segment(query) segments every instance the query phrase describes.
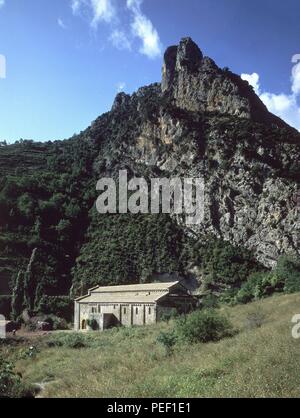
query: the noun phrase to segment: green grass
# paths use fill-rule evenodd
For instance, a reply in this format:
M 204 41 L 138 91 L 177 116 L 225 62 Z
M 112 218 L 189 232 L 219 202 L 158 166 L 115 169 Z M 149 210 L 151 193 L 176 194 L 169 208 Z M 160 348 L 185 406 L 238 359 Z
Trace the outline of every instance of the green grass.
M 216 343 L 185 345 L 176 345 L 172 356 L 167 356 L 164 349 L 156 340 L 159 332 L 170 330 L 173 326 L 172 322 L 142 328 L 122 329 L 84 335 L 85 347 L 78 349 L 65 347 L 48 347 L 46 337 L 36 343 L 40 351 L 34 359 L 22 358 L 16 362 L 17 371 L 21 372 L 26 383 L 47 383 L 42 393 L 43 397 L 300 397 L 300 391 L 300 340 L 293 339 L 291 335 L 291 317 L 300 312 L 300 294 L 275 296 L 253 304 L 227 307 L 221 309 L 240 332 L 233 337 L 224 339 Z M 17 347 L 12 350 L 16 358 L 21 347 Z M 260 321 L 252 323 L 250 319 L 259 315 Z M 66 334 L 58 337 L 49 337 L 62 339 L 67 338 Z

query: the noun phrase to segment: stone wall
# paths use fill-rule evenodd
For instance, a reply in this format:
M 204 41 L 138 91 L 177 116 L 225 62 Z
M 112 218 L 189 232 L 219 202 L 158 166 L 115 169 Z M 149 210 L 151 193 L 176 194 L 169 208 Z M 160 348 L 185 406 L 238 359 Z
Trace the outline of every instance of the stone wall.
M 135 326 L 141 326 L 147 324 L 152 324 L 156 322 L 156 308 L 155 304 L 134 304 L 136 305 L 128 304 L 88 304 L 75 302 L 74 317 L 74 329 L 77 330 L 84 329 L 83 324 L 87 327 L 87 321 L 90 319 L 96 319 L 99 325 L 99 329 L 105 329 L 110 326 L 120 324 L 126 327 Z M 112 323 L 109 324 L 103 323 L 103 318 L 109 318 L 115 318 L 114 324 Z

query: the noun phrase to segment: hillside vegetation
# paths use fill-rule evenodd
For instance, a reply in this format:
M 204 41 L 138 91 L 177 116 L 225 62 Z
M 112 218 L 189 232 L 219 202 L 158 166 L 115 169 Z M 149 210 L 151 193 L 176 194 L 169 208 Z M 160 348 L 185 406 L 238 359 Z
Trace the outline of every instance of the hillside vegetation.
M 24 382 L 28 384 L 38 383 L 44 388 L 39 396 L 50 397 L 300 397 L 300 380 L 299 369 L 300 365 L 299 348 L 300 341 L 293 338 L 291 332 L 293 315 L 300 313 L 300 293 L 276 296 L 246 305 L 231 307 L 222 307 L 219 312 L 226 316 L 238 332 L 233 335 L 218 342 L 188 344 L 177 342 L 171 355 L 166 352 L 164 348 L 156 339 L 161 332 L 170 332 L 174 327 L 174 320 L 147 327 L 127 329 L 122 328 L 98 333 L 79 334 L 77 345 L 73 333 L 56 334 L 29 342 L 13 348 L 3 347 L 2 351 L 8 353 L 11 359 L 16 359 L 16 371 L 22 373 Z M 32 343 L 36 354 L 29 356 L 23 355 Z M 69 338 L 68 344 L 60 344 Z

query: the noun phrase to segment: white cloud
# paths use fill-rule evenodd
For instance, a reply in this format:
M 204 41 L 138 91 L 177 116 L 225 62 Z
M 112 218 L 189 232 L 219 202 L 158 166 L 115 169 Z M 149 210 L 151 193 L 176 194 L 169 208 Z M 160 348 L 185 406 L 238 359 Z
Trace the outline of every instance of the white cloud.
M 254 72 L 255 73 L 250 74 L 246 74 L 246 73 L 241 74 L 241 78 L 244 80 L 248 81 L 249 84 L 253 87 L 256 94 L 258 94 L 260 93 L 259 76 L 258 74 Z
M 161 44 L 159 36 L 157 31 L 154 27 L 151 21 L 142 13 L 141 9 L 141 5 L 144 0 L 127 0 L 127 7 L 133 14 L 133 21 L 131 25 L 133 35 L 139 38 L 142 42 L 142 46 L 139 51 L 150 58 L 154 58 L 161 55 Z
M 119 82 L 117 85 L 117 91 L 120 92 L 124 91 L 124 90 L 126 87 L 126 83 L 124 82 Z
M 77 14 L 78 13 L 83 2 L 81 1 L 83 0 L 72 0 L 71 2 L 71 6 L 73 13 L 73 14 Z
M 298 105 L 298 101 L 300 94 L 300 62 L 292 67 L 291 84 L 291 94 L 279 93 L 281 94 L 276 94 L 268 92 L 261 92 L 259 81 L 259 76 L 257 73 L 249 74 L 242 74 L 241 78 L 248 81 L 250 85 L 252 85 L 255 91 L 266 106 L 267 106 L 268 110 L 281 118 L 289 124 L 299 130 L 300 130 L 300 106 Z
M 58 18 L 57 21 L 58 25 L 63 29 L 67 29 L 67 27 L 64 22 L 61 18 Z
M 131 50 L 131 43 L 127 36 L 123 31 L 116 29 L 111 33 L 110 40 L 115 47 L 120 50 Z
M 299 63 L 293 66 L 291 79 L 292 85 L 292 90 L 293 94 L 298 95 L 300 95 L 300 61 Z
M 103 22 L 109 23 L 113 20 L 116 14 L 116 10 L 112 0 L 71 0 L 71 6 L 73 14 L 78 15 L 82 8 L 89 9 L 92 15 L 91 24 L 93 27 L 97 27 L 100 21 L 105 21 Z
M 259 96 L 267 107 L 269 111 L 280 117 L 284 120 L 290 125 L 294 127 L 300 131 L 300 108 L 298 105 L 296 96 L 292 95 L 287 95 L 282 93 L 277 95 L 272 93 L 265 92 Z
M 71 6 L 74 15 L 79 14 L 80 11 L 86 9 L 92 14 L 91 23 L 92 27 L 96 29 L 101 21 L 111 25 L 111 34 L 109 39 L 116 48 L 131 50 L 133 38 L 137 38 L 142 41 L 142 45 L 138 51 L 150 58 L 154 58 L 161 55 L 161 42 L 157 31 L 148 17 L 143 14 L 141 7 L 143 0 L 126 0 L 126 5 L 125 12 L 130 13 L 130 23 L 131 33 L 127 26 L 128 24 L 122 26 L 122 16 L 118 14 L 121 8 L 117 9 L 117 4 L 116 0 L 71 0 Z
M 104 21 L 108 23 L 112 21 L 115 16 L 116 12 L 111 0 L 90 0 L 93 12 L 93 15 L 92 26 L 97 26 L 100 21 Z
M 127 5 L 128 9 L 133 10 L 131 11 L 138 10 L 140 11 L 141 4 L 143 3 L 143 0 L 127 0 Z
M 157 30 L 153 26 L 151 21 L 145 16 L 141 14 L 137 14 L 134 16 L 134 20 L 131 26 L 134 35 L 140 38 L 143 44 L 141 48 L 140 47 L 140 52 L 150 58 L 154 58 L 161 55 L 161 49 L 159 36 Z

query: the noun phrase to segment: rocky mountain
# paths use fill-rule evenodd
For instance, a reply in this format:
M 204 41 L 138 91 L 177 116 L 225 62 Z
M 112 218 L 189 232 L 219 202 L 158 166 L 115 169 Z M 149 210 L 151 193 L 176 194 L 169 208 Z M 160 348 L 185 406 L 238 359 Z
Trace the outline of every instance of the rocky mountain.
M 0 244 L 0 283 L 14 281 L 13 277 L 26 266 L 34 249 L 40 254 L 37 273 L 48 277 L 43 286 L 35 284 L 37 295 L 66 293 L 71 287 L 77 293 L 88 285 L 102 283 L 137 281 L 153 274 L 179 271 L 183 274 L 195 274 L 200 282 L 205 272 L 203 246 L 215 250 L 207 244 L 207 236 L 231 246 L 231 265 L 236 265 L 246 250 L 249 270 L 255 262 L 263 268 L 273 268 L 280 254 L 299 254 L 299 241 L 300 225 L 297 204 L 300 175 L 299 161 L 300 151 L 300 134 L 279 118 L 269 112 L 249 84 L 227 68 L 221 69 L 209 58 L 204 56 L 196 44 L 189 38 L 183 38 L 178 45 L 167 48 L 164 58 L 161 83 L 143 87 L 130 96 L 124 93 L 118 94 L 110 111 L 96 119 L 84 132 L 66 141 L 43 144 L 25 142 L 0 148 L 1 193 L 0 198 L 1 229 Z M 165 216 L 143 215 L 114 215 L 100 216 L 95 210 L 96 180 L 104 176 L 117 176 L 119 169 L 127 169 L 131 176 L 160 177 L 203 177 L 205 181 L 205 216 L 202 225 L 189 226 Z M 187 243 L 191 238 L 197 245 Z
M 130 120 L 140 121 L 131 132 L 130 139 L 121 132 L 118 146 L 114 137 L 115 152 L 120 153 L 122 162 L 134 168 L 138 163 L 156 170 L 166 176 L 178 175 L 205 178 L 205 222 L 196 233 L 211 233 L 235 244 L 244 246 L 254 251 L 256 258 L 268 267 L 273 266 L 281 253 L 296 252 L 298 248 L 299 222 L 296 201 L 299 179 L 299 165 L 300 137 L 297 131 L 269 112 L 248 83 L 226 69 L 222 70 L 209 58 L 203 56 L 197 45 L 189 38 L 185 38 L 176 46 L 169 47 L 165 53 L 163 69 L 162 83 L 143 88 L 131 97 L 122 93 L 117 96 L 110 115 L 110 126 L 123 119 L 128 115 Z M 101 117 L 90 127 L 90 135 L 96 138 L 104 121 Z M 101 162 L 105 158 L 105 169 L 110 169 L 112 155 L 109 148 L 106 156 L 100 155 Z

